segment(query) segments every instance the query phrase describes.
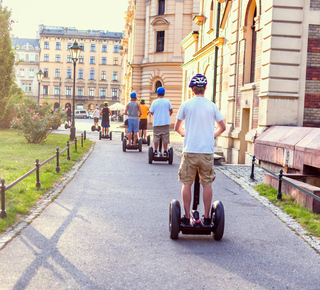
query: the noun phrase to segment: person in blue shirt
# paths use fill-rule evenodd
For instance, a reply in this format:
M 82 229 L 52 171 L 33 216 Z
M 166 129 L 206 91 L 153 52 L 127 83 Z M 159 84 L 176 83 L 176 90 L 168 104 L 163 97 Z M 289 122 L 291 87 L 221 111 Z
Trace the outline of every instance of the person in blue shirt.
M 153 116 L 153 130 L 154 154 L 156 156 L 158 156 L 158 152 L 157 152 L 161 136 L 162 140 L 164 149 L 164 157 L 168 157 L 167 147 L 170 140 L 169 135 L 169 127 L 171 123 L 170 117 L 173 112 L 172 105 L 170 101 L 164 98 L 165 90 L 162 86 L 157 89 L 157 95 L 158 97 L 152 104 L 149 111 Z

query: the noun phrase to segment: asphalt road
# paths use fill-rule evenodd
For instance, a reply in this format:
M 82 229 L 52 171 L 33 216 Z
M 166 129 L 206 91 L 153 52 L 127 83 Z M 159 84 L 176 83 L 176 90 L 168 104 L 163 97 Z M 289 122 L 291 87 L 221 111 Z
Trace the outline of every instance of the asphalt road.
M 219 199 L 225 204 L 226 224 L 224 238 L 218 242 L 213 240 L 212 236 L 193 236 L 180 234 L 178 240 L 170 240 L 168 228 L 169 204 L 172 199 L 180 199 L 181 184 L 177 180 L 177 173 L 180 160 L 176 155 L 172 165 L 160 163 L 149 165 L 147 161 L 147 146 L 143 144 L 143 152 L 133 151 L 123 152 L 119 134 L 115 133 L 112 140 L 98 140 L 98 132 L 93 132 L 89 135 L 96 143 L 93 152 L 61 194 L 29 225 L 0 252 L 0 289 L 261 289 L 319 289 L 320 258 L 318 254 L 259 202 L 234 182 L 218 171 L 216 180 L 213 185 L 214 200 Z M 89 120 L 80 120 L 79 124 L 89 124 Z M 199 207 L 201 216 L 204 208 L 201 203 Z

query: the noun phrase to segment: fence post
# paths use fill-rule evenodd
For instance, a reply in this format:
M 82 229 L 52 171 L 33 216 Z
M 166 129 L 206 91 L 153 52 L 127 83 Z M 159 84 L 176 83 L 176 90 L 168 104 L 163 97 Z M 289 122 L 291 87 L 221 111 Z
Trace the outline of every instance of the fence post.
M 86 140 L 86 130 L 84 130 L 84 140 Z
M 59 154 L 60 156 L 59 152 L 59 148 L 56 148 L 56 158 L 57 160 L 56 164 L 57 162 L 56 168 L 56 172 L 59 173 L 60 172 L 59 159 Z
M 254 179 L 254 169 L 255 159 L 255 155 L 253 155 L 252 161 L 252 165 L 250 179 L 251 180 L 253 181 Z
M 67 141 L 67 160 L 70 160 L 70 148 L 69 141 Z
M 282 198 L 281 188 L 282 184 L 283 171 L 284 170 L 280 169 L 279 178 L 278 191 L 277 196 L 277 200 L 281 200 Z
M 76 135 L 74 139 L 75 145 L 75 151 L 77 151 L 77 140 Z
M 36 179 L 37 179 L 36 183 L 36 187 L 39 188 L 40 188 L 41 184 L 40 186 L 40 182 L 39 169 L 40 169 L 39 160 L 37 159 L 35 160 L 36 172 Z
M 83 133 L 81 133 L 81 147 L 83 147 Z
M 6 188 L 5 184 L 5 180 L 3 179 L 1 179 L 1 218 L 4 219 L 6 218 L 5 201 L 5 188 Z

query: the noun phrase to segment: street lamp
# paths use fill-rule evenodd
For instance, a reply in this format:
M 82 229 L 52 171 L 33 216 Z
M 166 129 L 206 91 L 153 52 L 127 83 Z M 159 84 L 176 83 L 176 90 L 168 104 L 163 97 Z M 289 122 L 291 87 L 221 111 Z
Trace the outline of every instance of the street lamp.
M 70 130 L 70 140 L 72 141 L 74 140 L 76 135 L 75 120 L 75 86 L 76 68 L 76 63 L 79 57 L 81 49 L 77 42 L 75 41 L 71 47 L 69 48 L 74 67 L 73 86 L 73 99 L 72 118 L 72 122 Z
M 40 69 L 36 75 L 37 75 L 38 85 L 38 104 L 40 104 L 40 84 L 42 80 L 44 74 L 41 69 Z

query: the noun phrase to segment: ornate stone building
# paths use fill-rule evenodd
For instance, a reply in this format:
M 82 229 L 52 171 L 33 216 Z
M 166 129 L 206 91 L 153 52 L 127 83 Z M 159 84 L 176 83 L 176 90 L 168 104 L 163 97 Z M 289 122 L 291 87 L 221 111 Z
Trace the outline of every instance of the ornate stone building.
M 40 68 L 45 73 L 41 84 L 40 96 L 41 100 L 46 99 L 57 107 L 61 106 L 63 108 L 68 104 L 72 104 L 73 90 L 73 63 L 69 51 L 69 47 L 76 41 L 82 49 L 79 60 L 76 64 L 75 106 L 79 109 L 84 109 L 91 111 L 97 106 L 103 106 L 104 101 L 108 101 L 110 105 L 116 102 L 119 102 L 121 98 L 120 81 L 122 77 L 122 57 L 119 52 L 122 33 L 97 30 L 78 30 L 74 28 L 39 25 L 39 35 L 41 51 L 40 62 Z
M 250 163 L 253 155 L 255 138 L 268 127 L 272 125 L 283 125 L 320 127 L 320 75 L 319 71 L 320 63 L 320 52 L 319 48 L 320 40 L 320 1 L 310 0 L 200 0 L 200 8 L 193 20 L 199 27 L 194 30 L 190 30 L 188 36 L 184 38 L 181 44 L 185 51 L 185 60 L 183 66 L 183 101 L 190 96 L 187 86 L 192 75 L 198 72 L 206 75 L 210 83 L 206 92 L 206 97 L 215 101 L 225 118 L 227 129 L 217 141 L 217 149 L 222 151 L 228 163 Z
M 124 103 L 128 102 L 129 98 L 131 92 L 136 91 L 139 99 L 144 98 L 147 105 L 151 105 L 152 101 L 156 98 L 156 90 L 159 86 L 163 86 L 166 91 L 166 97 L 172 102 L 174 113 L 171 120 L 173 124 L 179 107 L 181 103 L 182 85 L 182 71 L 181 66 L 184 61 L 184 52 L 181 46 L 180 42 L 192 29 L 196 28 L 196 24 L 192 22 L 192 18 L 199 10 L 199 0 L 129 0 L 129 6 L 125 16 L 126 23 L 124 37 L 122 40 L 124 60 L 123 63 L 124 87 Z

